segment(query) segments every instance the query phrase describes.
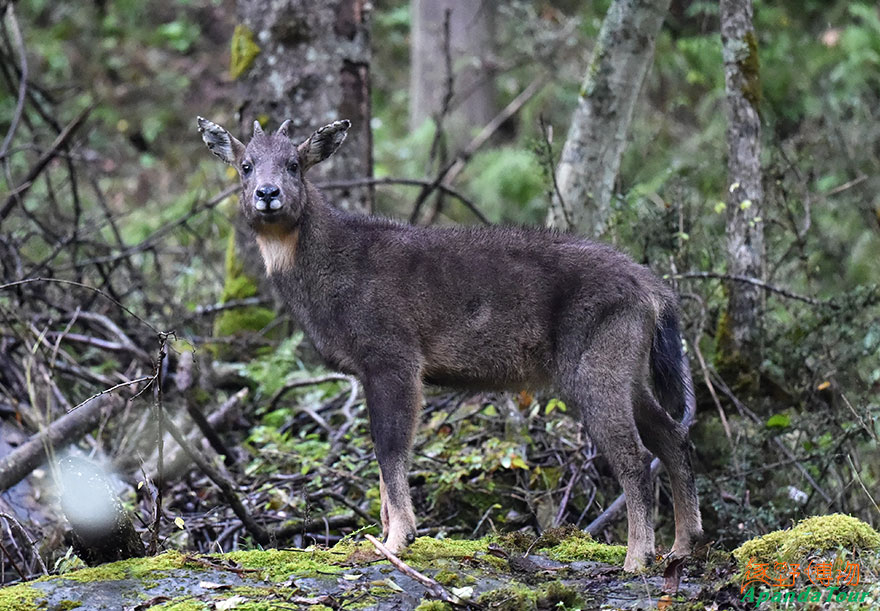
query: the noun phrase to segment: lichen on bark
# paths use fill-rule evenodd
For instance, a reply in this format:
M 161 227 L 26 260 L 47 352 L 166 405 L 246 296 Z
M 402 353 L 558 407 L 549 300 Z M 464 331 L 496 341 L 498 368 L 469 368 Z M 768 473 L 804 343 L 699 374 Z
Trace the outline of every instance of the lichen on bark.
M 747 51 L 745 57 L 739 60 L 738 64 L 743 77 L 743 84 L 741 90 L 743 95 L 753 107 L 756 113 L 760 116 L 760 106 L 762 95 L 760 76 L 760 66 L 757 41 L 754 31 L 748 31 L 743 38 Z
M 248 27 L 242 24 L 237 24 L 234 30 L 231 42 L 230 73 L 232 79 L 237 79 L 248 70 L 261 50 L 259 46 L 255 43 L 253 33 Z

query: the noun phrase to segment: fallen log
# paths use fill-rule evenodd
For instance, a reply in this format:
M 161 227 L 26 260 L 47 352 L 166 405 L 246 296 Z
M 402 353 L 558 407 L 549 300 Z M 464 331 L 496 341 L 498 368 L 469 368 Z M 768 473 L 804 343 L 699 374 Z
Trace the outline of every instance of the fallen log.
M 76 441 L 98 425 L 102 417 L 110 416 L 127 402 L 119 399 L 113 400 L 105 394 L 93 398 L 79 407 L 54 421 L 46 430 L 35 434 L 26 442 L 0 460 L 0 492 L 10 488 L 26 477 L 46 460 L 46 453 Z

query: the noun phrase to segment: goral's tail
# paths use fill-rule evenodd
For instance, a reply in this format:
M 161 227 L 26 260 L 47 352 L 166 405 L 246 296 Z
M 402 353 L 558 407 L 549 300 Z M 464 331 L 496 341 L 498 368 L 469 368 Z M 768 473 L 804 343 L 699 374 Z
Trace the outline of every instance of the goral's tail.
M 689 427 L 693 420 L 695 411 L 695 401 L 692 378 L 688 359 L 683 350 L 678 315 L 675 305 L 669 304 L 662 311 L 655 330 L 651 352 L 651 368 L 655 393 L 660 404 L 673 417 Z

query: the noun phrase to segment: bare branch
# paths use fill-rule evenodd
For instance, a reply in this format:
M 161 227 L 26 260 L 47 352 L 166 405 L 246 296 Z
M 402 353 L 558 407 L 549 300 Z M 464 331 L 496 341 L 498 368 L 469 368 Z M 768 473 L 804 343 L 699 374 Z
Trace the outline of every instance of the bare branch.
M 27 175 L 17 186 L 12 189 L 12 193 L 6 199 L 0 211 L 0 224 L 4 221 L 14 206 L 27 192 L 30 187 L 25 185 L 31 185 L 49 163 L 59 152 L 73 135 L 83 124 L 95 106 L 91 105 L 80 112 L 62 131 L 56 138 L 48 150 L 43 153 L 35 165 L 31 167 Z
M 15 110 L 10 125 L 9 129 L 0 147 L 0 160 L 5 158 L 22 116 L 27 92 L 28 67 L 26 53 L 21 32 L 14 11 L 14 4 L 10 3 L 7 7 L 6 16 L 12 31 L 12 37 L 14 42 L 19 56 L 20 66 L 20 79 L 18 97 Z M 16 189 L 15 197 L 21 192 Z
M 817 306 L 826 306 L 836 309 L 840 307 L 833 302 L 820 300 L 810 297 L 798 294 L 783 288 L 769 284 L 759 279 L 747 276 L 732 274 L 723 274 L 712 272 L 704 272 L 697 271 L 693 272 L 684 272 L 671 276 L 676 279 L 716 279 L 725 280 L 749 284 L 780 295 L 788 298 L 793 299 Z

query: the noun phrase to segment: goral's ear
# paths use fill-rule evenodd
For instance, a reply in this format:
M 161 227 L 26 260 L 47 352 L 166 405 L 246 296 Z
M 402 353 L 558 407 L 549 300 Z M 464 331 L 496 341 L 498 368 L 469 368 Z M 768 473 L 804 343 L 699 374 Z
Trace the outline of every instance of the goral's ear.
M 206 145 L 214 154 L 226 163 L 237 167 L 244 155 L 245 147 L 241 142 L 234 137 L 223 127 L 199 116 L 197 118 L 198 124 L 198 128 Z
M 344 140 L 351 125 L 350 120 L 341 120 L 322 127 L 313 133 L 308 139 L 298 146 L 301 166 L 303 171 L 327 158 L 337 150 Z

